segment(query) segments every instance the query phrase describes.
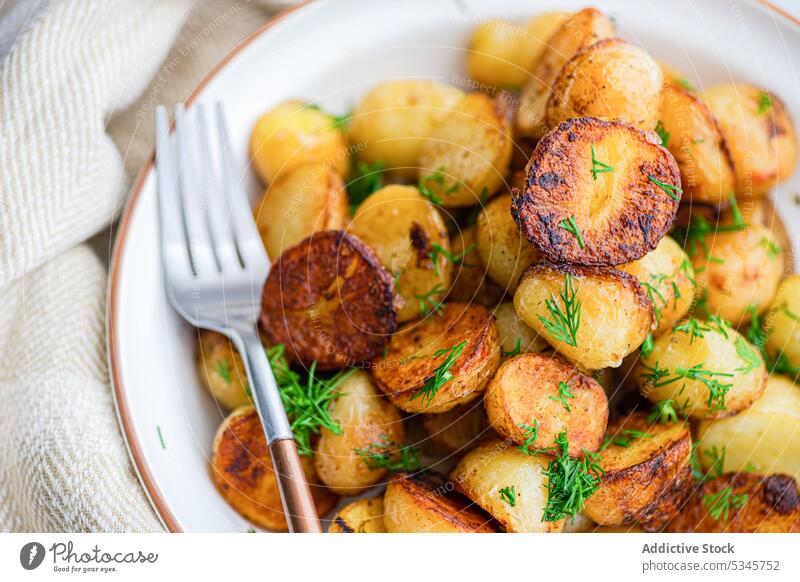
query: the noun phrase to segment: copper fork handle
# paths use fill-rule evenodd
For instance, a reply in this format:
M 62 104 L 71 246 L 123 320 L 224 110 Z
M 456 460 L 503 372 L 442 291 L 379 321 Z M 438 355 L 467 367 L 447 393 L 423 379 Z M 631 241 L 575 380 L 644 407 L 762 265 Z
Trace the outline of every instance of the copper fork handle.
M 290 532 L 299 533 L 321 533 L 322 529 L 301 462 L 298 455 L 295 441 L 291 439 L 280 439 L 272 442 L 269 447 L 275 473 L 280 490 L 286 517 Z

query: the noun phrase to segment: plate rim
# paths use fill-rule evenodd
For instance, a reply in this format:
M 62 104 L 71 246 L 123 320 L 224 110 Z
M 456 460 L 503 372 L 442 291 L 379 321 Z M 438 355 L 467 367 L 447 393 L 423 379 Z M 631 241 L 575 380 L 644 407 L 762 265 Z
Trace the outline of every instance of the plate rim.
M 106 307 L 106 349 L 110 380 L 117 418 L 131 463 L 144 492 L 161 524 L 171 533 L 184 532 L 159 487 L 143 453 L 143 449 L 137 439 L 128 410 L 127 393 L 123 386 L 118 358 L 119 343 L 116 335 L 121 265 L 121 258 L 125 250 L 129 228 L 145 183 L 154 166 L 155 156 L 153 151 L 138 173 L 124 207 L 115 237 L 109 270 Z M 184 100 L 185 105 L 191 105 L 211 80 L 236 56 L 256 39 L 290 14 L 317 4 L 317 0 L 302 0 L 297 4 L 281 10 L 229 50 L 201 79 Z M 800 19 L 769 0 L 755 0 L 754 4 L 762 6 L 800 29 Z

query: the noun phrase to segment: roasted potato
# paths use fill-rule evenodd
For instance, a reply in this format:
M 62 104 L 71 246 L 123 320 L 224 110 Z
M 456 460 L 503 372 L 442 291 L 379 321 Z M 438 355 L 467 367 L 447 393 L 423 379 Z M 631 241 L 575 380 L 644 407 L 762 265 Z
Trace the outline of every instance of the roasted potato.
M 781 357 L 791 366 L 800 368 L 800 275 L 790 275 L 781 282 L 776 294 L 768 315 L 766 319 L 768 334 L 765 347 L 768 354 L 774 359 Z
M 202 382 L 208 389 L 217 402 L 226 409 L 231 410 L 250 403 L 248 380 L 244 363 L 230 340 L 222 334 L 208 330 L 199 330 L 199 349 L 197 355 L 197 363 L 199 375 Z
M 460 230 L 450 237 L 451 254 L 456 258 L 460 258 L 453 267 L 453 281 L 446 301 L 463 302 L 475 302 L 488 307 L 496 305 L 501 301 L 504 295 L 504 290 L 488 276 L 488 272 L 481 259 L 477 246 L 476 226 L 473 225 Z
M 440 125 L 433 130 L 421 147 L 418 162 L 418 180 L 443 207 L 467 207 L 476 205 L 486 196 L 494 193 L 503 185 L 512 154 L 512 138 L 510 124 L 499 104 L 484 93 L 471 93 L 462 99 L 443 119 Z
M 431 472 L 417 475 L 399 473 L 388 483 L 384 497 L 384 521 L 387 531 L 391 533 L 491 533 L 496 531 L 490 518 L 460 495 L 452 493 L 451 485 L 441 475 Z
M 301 166 L 310 163 L 322 163 L 330 165 L 342 176 L 346 175 L 349 165 L 345 135 L 332 117 L 310 104 L 297 100 L 288 100 L 279 104 L 259 118 L 254 125 L 250 138 L 249 147 L 251 162 L 257 174 L 265 184 L 269 184 L 281 173 L 288 173 Z
M 634 373 L 642 394 L 653 402 L 670 399 L 684 415 L 697 419 L 722 417 L 734 414 L 748 407 L 763 393 L 766 381 L 766 369 L 757 349 L 723 321 L 705 322 L 690 318 L 656 339 L 651 353 L 641 356 Z
M 569 438 L 569 455 L 578 457 L 582 450 L 596 451 L 601 445 L 608 417 L 608 404 L 605 392 L 597 381 L 581 372 L 574 366 L 551 354 L 528 353 L 512 357 L 503 362 L 487 387 L 484 404 L 490 425 L 499 434 L 520 445 L 525 444 L 534 428 L 537 435 L 533 448 L 547 448 L 556 446 L 555 438 L 561 433 L 566 432 Z
M 482 306 L 475 304 L 447 303 L 437 313 L 421 321 L 408 323 L 393 335 L 386 351 L 373 359 L 369 369 L 377 385 L 396 406 L 407 412 L 441 413 L 473 400 L 481 394 L 500 363 L 500 343 L 491 314 Z
M 692 446 L 689 428 L 685 423 L 649 424 L 644 414 L 635 413 L 609 426 L 600 464 L 605 472 L 601 485 L 586 502 L 584 510 L 587 516 L 599 525 L 618 526 L 655 518 L 653 507 L 661 504 L 670 488 L 689 471 Z M 674 504 L 669 514 L 658 516 L 667 522 L 678 509 Z M 687 486 L 683 490 L 688 494 L 688 483 L 682 483 Z
M 494 308 L 495 325 L 500 339 L 502 351 L 506 353 L 516 352 L 518 343 L 520 353 L 533 352 L 542 352 L 550 347 L 546 340 L 530 327 L 517 313 L 512 302 L 508 301 L 500 304 Z
M 623 358 L 641 345 L 653 326 L 653 306 L 642 285 L 632 275 L 613 269 L 604 270 L 588 267 L 581 267 L 543 262 L 526 269 L 514 295 L 514 306 L 520 317 L 537 333 L 563 355 L 585 369 L 592 370 L 620 366 Z
M 358 209 L 349 228 L 350 232 L 369 245 L 377 254 L 382 264 L 394 276 L 394 289 L 397 296 L 397 316 L 399 322 L 406 322 L 428 312 L 444 298 L 451 281 L 453 265 L 444 252 L 434 250 L 436 245 L 449 253 L 450 249 L 446 226 L 438 210 L 413 187 L 397 185 L 389 185 L 372 194 Z
M 778 96 L 760 88 L 742 83 L 715 85 L 704 90 L 703 98 L 718 121 L 732 158 L 736 177 L 736 195 L 745 198 L 764 196 L 772 186 L 787 179 L 793 173 L 797 160 L 797 137 L 795 128 L 788 109 Z
M 283 512 L 281 498 L 259 416 L 254 407 L 246 406 L 237 409 L 226 418 L 219 428 L 214 439 L 211 463 L 214 482 L 218 490 L 227 503 L 244 517 L 259 526 L 271 530 L 286 531 L 287 525 Z M 312 459 L 306 456 L 300 456 L 301 462 L 313 495 L 319 515 L 325 515 L 336 503 L 338 497 L 321 484 L 314 470 Z
M 386 529 L 383 521 L 384 509 L 383 496 L 373 498 L 357 500 L 340 509 L 334 516 L 328 529 L 328 533 L 386 533 Z
M 373 384 L 371 377 L 365 371 L 357 371 L 344 380 L 337 389 L 340 394 L 330 407 L 330 417 L 341 427 L 338 435 L 325 427 L 321 427 L 321 434 L 314 451 L 314 466 L 321 481 L 333 491 L 342 495 L 352 495 L 379 482 L 387 473 L 386 468 L 375 466 L 370 456 L 394 452 L 405 443 L 405 434 L 403 423 L 398 410 L 382 397 Z
M 381 265 L 375 253 L 360 240 L 342 231 L 324 231 L 313 235 L 297 245 L 285 251 L 270 270 L 263 292 L 261 324 L 270 343 L 285 345 L 288 359 L 308 366 L 315 361 L 319 370 L 336 369 L 367 360 L 383 349 L 396 327 L 396 314 L 393 307 L 392 278 Z
M 451 453 L 464 452 L 491 433 L 488 429 L 483 403 L 478 400 L 454 408 L 444 413 L 423 415 L 422 422 L 423 427 L 429 438 L 439 449 Z
M 664 62 L 658 62 L 661 69 L 665 84 L 672 84 L 692 92 L 696 92 L 695 88 L 684 73 L 677 68 Z
M 511 195 L 502 195 L 491 201 L 477 217 L 476 236 L 478 253 L 490 276 L 507 293 L 515 289 L 522 273 L 528 266 L 538 261 L 539 252 L 520 235 L 519 229 L 510 214 L 511 202 Z
M 657 144 L 659 138 L 653 133 L 646 133 L 627 123 L 589 118 L 576 118 L 563 122 L 538 143 L 529 164 L 526 191 L 514 191 L 511 212 L 523 235 L 546 258 L 552 261 L 591 266 L 616 265 L 638 259 L 656 247 L 673 223 L 680 199 L 680 176 L 676 162 L 669 152 Z
M 764 476 L 752 473 L 729 473 L 704 483 L 694 490 L 679 514 L 668 525 L 667 531 L 693 533 L 765 533 L 800 532 L 800 501 L 797 484 L 792 477 L 785 475 Z
M 405 173 L 415 173 L 420 150 L 424 141 L 465 94 L 458 89 L 439 82 L 428 80 L 399 80 L 381 83 L 366 94 L 351 114 L 348 127 L 350 143 L 362 146 L 359 152 L 359 159 L 373 163 L 380 161 L 388 168 L 405 169 Z
M 342 179 L 334 169 L 324 164 L 306 164 L 288 172 L 284 172 L 272 182 L 256 208 L 255 217 L 258 230 L 270 259 L 276 261 L 284 250 L 297 244 L 312 234 L 319 231 L 341 229 L 345 227 L 349 219 L 347 196 Z
M 543 516 L 548 497 L 548 478 L 546 472 L 550 459 L 543 455 L 529 456 L 507 442 L 496 439 L 480 445 L 469 452 L 450 473 L 450 477 L 457 491 L 462 493 L 492 515 L 509 532 L 534 533 L 560 532 L 564 527 L 565 520 L 553 521 L 544 521 Z
M 759 474 L 770 475 L 778 473 L 792 475 L 800 484 L 800 388 L 783 376 L 773 375 L 768 378 L 765 391 L 752 405 L 735 416 L 702 422 L 698 427 L 698 457 L 705 469 L 716 469 L 735 472 L 753 469 Z

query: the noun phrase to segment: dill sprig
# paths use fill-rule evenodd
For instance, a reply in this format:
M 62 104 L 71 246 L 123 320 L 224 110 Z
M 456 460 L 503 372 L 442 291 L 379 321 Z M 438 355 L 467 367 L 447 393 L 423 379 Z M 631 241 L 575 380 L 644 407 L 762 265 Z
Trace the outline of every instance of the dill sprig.
M 650 281 L 639 281 L 647 292 L 653 306 L 654 312 L 655 324 L 658 325 L 660 321 L 662 313 L 662 309 L 666 309 L 668 302 L 658 287 L 668 278 L 665 274 L 657 273 L 650 273 Z
M 428 175 L 421 177 L 417 186 L 420 194 L 436 205 L 441 205 L 443 201 L 441 197 L 437 194 L 437 191 L 446 197 L 460 189 L 460 185 L 456 183 L 451 186 L 446 190 L 442 191 L 446 182 L 446 177 L 444 173 L 444 168 L 440 168 Z
M 759 351 L 769 373 L 784 374 L 795 380 L 800 379 L 800 366 L 793 366 L 786 356 L 783 352 L 779 353 L 775 358 L 770 358 L 765 348 L 769 333 L 761 318 L 758 313 L 758 306 L 752 305 L 747 308 L 750 313 L 750 325 L 747 332 L 747 338 L 751 344 L 755 346 Z M 786 314 L 791 317 L 796 314 L 790 312 Z
M 599 450 L 602 451 L 606 449 L 609 445 L 613 444 L 620 447 L 629 448 L 636 439 L 649 438 L 653 436 L 649 433 L 633 429 L 622 429 L 619 433 L 612 435 L 607 435 L 604 440 Z
M 750 496 L 746 494 L 733 495 L 733 490 L 731 486 L 728 486 L 716 493 L 710 493 L 703 496 L 702 500 L 707 509 L 710 516 L 717 521 L 721 518 L 726 522 L 729 520 L 730 509 L 738 509 L 744 506 Z
M 571 409 L 567 399 L 568 398 L 574 399 L 575 397 L 571 389 L 571 382 L 570 384 L 560 381 L 558 386 L 559 396 L 557 397 L 550 395 L 549 399 L 554 401 L 561 402 L 567 412 L 571 412 Z
M 351 213 L 354 213 L 357 208 L 373 193 L 383 188 L 384 184 L 382 174 L 385 168 L 385 163 L 380 160 L 372 164 L 362 161 L 357 162 L 354 166 L 351 172 L 351 177 L 346 187 Z
M 459 254 L 454 254 L 440 245 L 439 243 L 435 242 L 432 245 L 432 249 L 428 254 L 434 266 L 434 271 L 438 277 L 440 275 L 438 261 L 440 255 L 444 256 L 448 261 L 455 265 L 463 263 L 464 259 L 475 250 L 476 244 L 474 243 L 470 245 Z
M 685 410 L 688 405 L 688 398 L 683 406 L 678 406 L 674 399 L 668 398 L 656 402 L 647 417 L 647 422 L 652 424 L 657 422 L 664 424 L 678 422 L 681 418 L 686 417 Z
M 709 468 L 706 472 L 702 470 L 700 460 L 696 450 L 699 443 L 694 443 L 692 450 L 693 456 L 692 460 L 693 466 L 693 475 L 696 480 L 701 483 L 720 477 L 724 472 L 725 459 L 727 451 L 725 445 L 720 448 L 714 445 L 703 451 L 703 455 L 711 460 Z
M 758 100 L 757 115 L 761 116 L 765 114 L 773 105 L 771 97 L 768 93 L 763 92 L 759 94 Z
M 684 242 L 687 252 L 691 256 L 695 256 L 699 250 L 703 251 L 705 259 L 712 262 L 721 262 L 711 255 L 706 238 L 708 234 L 714 233 L 737 232 L 749 227 L 744 219 L 733 192 L 730 192 L 729 199 L 733 224 L 713 226 L 704 216 L 698 214 L 692 216 L 688 226 L 675 228 L 675 238 Z
M 667 147 L 670 137 L 670 132 L 666 131 L 662 120 L 658 120 L 655 130 L 659 137 L 663 147 Z
M 699 320 L 695 318 L 690 318 L 684 322 L 673 327 L 673 331 L 690 334 L 690 345 L 692 344 L 695 338 L 704 338 L 704 332 L 709 332 L 713 329 L 705 325 Z
M 416 447 L 408 445 L 399 448 L 386 434 L 380 434 L 380 442 L 370 444 L 364 448 L 358 448 L 352 449 L 365 463 L 370 470 L 385 468 L 389 471 L 402 471 L 413 472 L 421 469 L 420 452 Z
M 766 248 L 768 257 L 773 260 L 783 253 L 783 248 L 767 237 L 765 236 L 760 240 L 759 244 Z
M 580 230 L 576 224 L 574 214 L 565 219 L 558 223 L 558 226 L 572 234 L 577 238 L 579 245 L 582 249 L 585 248 L 585 244 L 581 234 Z
M 521 337 L 517 337 L 516 344 L 513 350 L 507 352 L 502 350 L 502 357 L 505 358 L 513 357 L 521 353 Z
M 515 507 L 517 498 L 516 494 L 516 490 L 515 486 L 507 486 L 499 490 L 499 493 L 502 500 L 512 507 Z
M 524 440 L 523 444 L 518 447 L 520 451 L 530 456 L 537 454 L 539 450 L 535 447 L 538 436 L 538 420 L 533 418 L 533 425 L 521 424 L 517 426 L 523 430 L 523 436 Z
M 640 348 L 640 353 L 642 357 L 648 357 L 654 350 L 654 337 L 652 333 L 648 333 L 645 339 Z
M 592 141 L 591 146 L 591 155 L 592 167 L 591 172 L 594 180 L 597 180 L 597 175 L 603 173 L 613 172 L 615 168 L 598 160 L 597 161 L 595 154 L 594 144 Z
M 441 285 L 437 283 L 435 286 L 428 291 L 422 294 L 414 294 L 414 296 L 419 302 L 419 308 L 422 316 L 426 316 L 431 313 L 440 313 L 442 309 L 442 302 L 435 297 L 444 293 L 444 290 Z
M 538 319 L 544 324 L 545 329 L 550 336 L 573 347 L 577 347 L 577 333 L 580 325 L 581 311 L 581 302 L 576 299 L 577 292 L 571 275 L 566 273 L 564 287 L 559 294 L 560 299 L 563 304 L 563 311 L 559 304 L 559 300 L 551 293 L 545 304 L 551 316 L 552 320 L 546 318 L 537 314 Z
M 227 359 L 221 359 L 216 363 L 215 367 L 215 371 L 227 384 L 231 384 L 231 368 L 230 364 Z
M 552 449 L 556 456 L 549 464 L 544 474 L 548 477 L 547 487 L 548 496 L 543 516 L 543 521 L 557 521 L 567 517 L 574 518 L 575 514 L 582 511 L 586 500 L 595 492 L 601 483 L 605 473 L 599 463 L 601 459 L 600 455 L 583 449 L 581 458 L 571 458 L 568 454 L 569 445 L 566 432 L 561 432 L 555 439 L 556 446 Z
M 720 382 L 719 377 L 731 377 L 735 375 L 729 373 L 717 372 L 709 370 L 703 368 L 704 362 L 688 368 L 678 366 L 675 370 L 676 378 L 672 381 L 676 381 L 681 378 L 700 381 L 705 385 L 709 392 L 707 403 L 708 408 L 712 412 L 726 409 L 725 402 L 725 397 L 733 384 L 724 384 Z
M 739 336 L 735 339 L 735 346 L 737 354 L 745 365 L 735 369 L 743 374 L 745 374 L 759 367 L 762 362 L 760 355 L 749 346 L 746 340 Z
M 443 385 L 454 378 L 453 374 L 450 370 L 460 356 L 467 344 L 467 340 L 449 348 L 438 350 L 431 357 L 436 358 L 447 356 L 443 363 L 434 370 L 433 375 L 426 380 L 422 388 L 418 393 L 411 397 L 411 401 L 417 398 L 422 398 L 424 406 L 429 405 Z
M 674 185 L 663 182 L 651 175 L 648 175 L 648 179 L 655 184 L 660 188 L 667 194 L 676 201 L 680 202 L 680 197 L 676 193 L 682 194 L 683 192 L 682 188 Z

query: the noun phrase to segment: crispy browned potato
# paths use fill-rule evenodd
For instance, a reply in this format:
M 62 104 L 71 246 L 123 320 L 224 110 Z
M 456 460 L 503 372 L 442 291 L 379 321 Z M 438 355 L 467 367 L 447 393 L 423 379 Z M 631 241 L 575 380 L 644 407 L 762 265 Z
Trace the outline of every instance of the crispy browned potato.
M 287 527 L 279 491 L 262 426 L 256 410 L 249 405 L 233 411 L 219 427 L 214 440 L 211 463 L 215 486 L 227 503 L 248 520 L 261 527 L 272 530 L 285 531 Z M 320 516 L 333 509 L 338 497 L 321 484 L 315 472 L 311 457 L 301 456 L 301 462 Z
M 488 307 L 498 304 L 504 296 L 504 290 L 489 277 L 487 269 L 482 262 L 477 246 L 476 226 L 470 226 L 460 230 L 451 236 L 450 240 L 451 252 L 454 257 L 463 257 L 453 268 L 453 282 L 447 297 L 447 301 L 464 302 L 475 302 Z
M 490 513 L 509 532 L 539 533 L 560 532 L 564 529 L 565 520 L 554 521 L 544 521 L 543 516 L 548 497 L 548 477 L 546 473 L 550 459 L 544 455 L 527 455 L 514 446 L 505 441 L 494 439 L 475 448 L 466 455 L 449 474 L 455 488 Z
M 685 466 L 682 472 L 651 506 L 639 517 L 639 525 L 645 532 L 662 532 L 669 522 L 683 507 L 694 485 L 693 469 L 690 463 Z
M 337 389 L 340 394 L 330 407 L 331 418 L 339 425 L 341 431 L 337 434 L 322 426 L 320 437 L 314 452 L 314 466 L 322 482 L 335 492 L 342 495 L 353 495 L 379 482 L 387 473 L 386 468 L 376 466 L 369 455 L 393 452 L 405 444 L 405 433 L 402 420 L 398 410 L 382 397 L 374 386 L 370 376 L 365 371 L 357 371 L 343 381 Z
M 543 262 L 526 270 L 514 295 L 514 305 L 517 312 L 526 323 L 560 353 L 583 368 L 593 370 L 621 365 L 623 358 L 640 346 L 653 326 L 653 306 L 643 287 L 632 275 L 617 270 L 581 267 Z
M 407 412 L 439 413 L 471 401 L 481 394 L 500 362 L 500 344 L 491 314 L 482 306 L 475 304 L 447 303 L 437 313 L 430 315 L 424 320 L 407 324 L 393 335 L 385 353 L 373 358 L 370 370 L 378 386 L 396 406 Z
M 790 275 L 783 279 L 778 289 L 766 320 L 769 333 L 765 346 L 770 357 L 775 358 L 781 357 L 787 361 L 790 366 L 800 367 L 800 275 Z
M 728 473 L 701 485 L 695 490 L 679 514 L 668 525 L 667 532 L 715 533 L 771 533 L 800 532 L 800 499 L 796 482 L 792 477 L 785 475 L 764 476 L 752 473 Z
M 546 448 L 556 446 L 555 439 L 561 433 L 566 431 L 569 438 L 569 455 L 578 456 L 582 450 L 596 451 L 601 445 L 608 417 L 608 404 L 605 392 L 596 380 L 582 373 L 576 368 L 552 354 L 526 353 L 504 360 L 487 387 L 484 403 L 490 425 L 495 431 L 521 445 L 525 443 L 533 429 L 537 429 L 537 439 L 532 448 Z
M 340 368 L 367 360 L 383 349 L 396 327 L 396 315 L 393 305 L 392 277 L 381 265 L 375 253 L 360 240 L 342 231 L 325 231 L 314 235 L 283 253 L 277 263 L 272 266 L 263 291 L 261 324 L 271 344 L 284 343 L 288 359 L 308 365 L 316 361 L 319 370 Z
M 431 472 L 415 475 L 399 473 L 388 483 L 384 497 L 384 521 L 387 531 L 391 533 L 491 533 L 496 531 L 491 519 L 466 499 L 452 492 L 452 484 L 448 483 L 441 475 Z
M 211 394 L 224 408 L 231 410 L 250 403 L 247 374 L 243 361 L 230 340 L 222 334 L 208 330 L 200 330 L 197 363 L 200 379 L 209 390 Z
M 518 345 L 520 353 L 531 352 L 541 352 L 550 348 L 549 344 L 518 315 L 512 301 L 506 301 L 494 308 L 495 325 L 500 339 L 502 349 L 504 353 L 515 353 Z
M 334 516 L 328 529 L 328 533 L 386 533 L 386 529 L 383 521 L 384 509 L 383 496 L 357 500 L 340 509 Z
M 512 214 L 525 238 L 551 261 L 592 266 L 617 265 L 640 258 L 656 247 L 674 221 L 680 199 L 680 177 L 677 164 L 671 154 L 659 144 L 655 133 L 646 133 L 627 123 L 589 118 L 576 118 L 564 122 L 542 139 L 536 147 L 528 167 L 527 190 L 513 193 Z
M 606 473 L 599 488 L 586 502 L 584 512 L 599 525 L 622 525 L 658 518 L 665 521 L 672 517 L 677 509 L 674 504 L 664 507 L 665 495 L 677 480 L 682 479 L 690 466 L 691 448 L 691 438 L 688 425 L 682 423 L 660 424 L 649 424 L 644 414 L 636 413 L 609 426 L 606 434 L 607 444 L 601 451 L 602 459 L 600 463 Z M 653 508 L 660 505 L 658 512 Z M 665 509 L 672 513 L 664 514 Z
M 479 399 L 454 408 L 444 413 L 423 415 L 422 424 L 425 431 L 432 442 L 439 448 L 448 452 L 464 452 L 489 434 L 494 434 L 489 431 L 483 404 Z

